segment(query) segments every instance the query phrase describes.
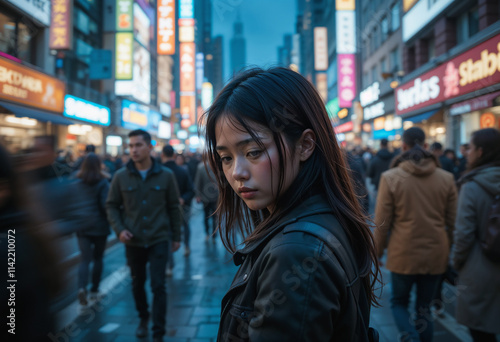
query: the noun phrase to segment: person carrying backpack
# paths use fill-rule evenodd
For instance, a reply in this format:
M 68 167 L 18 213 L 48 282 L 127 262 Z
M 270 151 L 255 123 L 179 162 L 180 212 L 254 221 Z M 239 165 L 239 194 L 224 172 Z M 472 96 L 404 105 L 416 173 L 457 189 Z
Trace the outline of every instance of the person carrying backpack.
M 461 290 L 457 294 L 456 317 L 458 322 L 468 327 L 474 342 L 483 342 L 496 341 L 495 335 L 500 333 L 499 319 L 500 313 L 500 261 L 492 258 L 493 247 L 497 250 L 499 246 L 491 246 L 494 241 L 493 236 L 489 234 L 496 229 L 497 234 L 499 230 L 497 219 L 495 228 L 494 221 L 490 220 L 493 205 L 496 196 L 500 195 L 500 131 L 493 128 L 486 128 L 475 132 L 471 135 L 467 172 L 460 180 L 461 188 L 459 198 L 454 237 L 453 255 L 452 262 L 459 274 L 457 288 Z

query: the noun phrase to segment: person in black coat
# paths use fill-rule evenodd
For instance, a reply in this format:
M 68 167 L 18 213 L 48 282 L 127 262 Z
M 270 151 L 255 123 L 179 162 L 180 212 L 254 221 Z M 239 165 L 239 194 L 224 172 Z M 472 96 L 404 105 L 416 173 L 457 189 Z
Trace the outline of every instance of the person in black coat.
M 380 149 L 370 162 L 367 173 L 367 177 L 371 179 L 372 184 L 375 186 L 375 190 L 378 190 L 380 179 L 381 174 L 389 169 L 390 164 L 393 157 L 393 155 L 388 149 L 388 143 L 387 139 L 381 139 Z
M 193 183 L 188 171 L 182 167 L 177 165 L 175 161 L 176 157 L 173 147 L 169 145 L 165 145 L 163 148 L 161 157 L 163 165 L 172 170 L 177 181 L 180 195 L 180 201 L 183 211 L 184 244 L 185 248 L 184 253 L 187 257 L 190 253 L 189 241 L 190 239 L 190 227 L 189 222 L 190 216 L 191 202 L 194 196 Z M 173 264 L 171 264 L 171 268 L 173 268 Z M 170 274 L 169 270 L 166 271 Z
M 442 169 L 451 173 L 454 173 L 455 166 L 452 160 L 449 159 L 444 153 L 442 144 L 438 142 L 434 142 L 430 147 L 430 150 L 438 159 L 441 165 Z

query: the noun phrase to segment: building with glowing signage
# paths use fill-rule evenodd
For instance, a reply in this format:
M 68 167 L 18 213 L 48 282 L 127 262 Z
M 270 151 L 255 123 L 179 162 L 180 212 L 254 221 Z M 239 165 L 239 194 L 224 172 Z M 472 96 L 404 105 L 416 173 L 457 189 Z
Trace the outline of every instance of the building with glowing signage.
M 402 25 L 403 57 L 402 65 L 404 74 L 395 90 L 395 113 L 403 119 L 403 124 L 410 121 L 424 128 L 431 142 L 437 141 L 448 147 L 458 151 L 460 145 L 469 141 L 471 132 L 488 127 L 500 128 L 500 68 L 495 68 L 499 63 L 494 62 L 500 54 L 500 9 L 498 2 L 479 0 L 438 0 L 430 3 L 421 0 L 414 1 L 403 9 Z

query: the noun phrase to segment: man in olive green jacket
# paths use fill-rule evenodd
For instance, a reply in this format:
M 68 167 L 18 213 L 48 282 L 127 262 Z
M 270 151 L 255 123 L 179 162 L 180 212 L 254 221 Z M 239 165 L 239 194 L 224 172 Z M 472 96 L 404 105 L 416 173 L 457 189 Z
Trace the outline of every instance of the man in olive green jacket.
M 130 141 L 129 145 L 131 159 L 125 167 L 116 172 L 112 182 L 106 204 L 108 220 L 121 241 L 125 244 L 127 261 L 132 277 L 132 287 L 134 298 L 141 322 L 136 332 L 137 337 L 147 337 L 149 315 L 144 285 L 146 280 L 146 267 L 149 262 L 152 289 L 154 302 L 152 315 L 153 321 L 153 333 L 154 341 L 162 341 L 165 334 L 167 301 L 164 275 L 169 248 L 176 252 L 180 245 L 180 236 L 181 216 L 179 194 L 174 174 L 149 156 L 152 149 L 151 136 L 146 131 L 136 130 L 129 133 Z M 171 238 L 172 245 L 168 246 Z

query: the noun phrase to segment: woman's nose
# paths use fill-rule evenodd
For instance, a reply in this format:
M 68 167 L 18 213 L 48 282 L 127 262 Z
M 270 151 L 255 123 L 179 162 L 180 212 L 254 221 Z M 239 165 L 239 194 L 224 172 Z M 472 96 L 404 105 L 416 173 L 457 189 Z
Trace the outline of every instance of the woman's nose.
M 247 166 L 247 161 L 243 158 L 236 158 L 234 162 L 234 165 L 232 175 L 235 180 L 247 179 L 249 178 L 249 174 Z

